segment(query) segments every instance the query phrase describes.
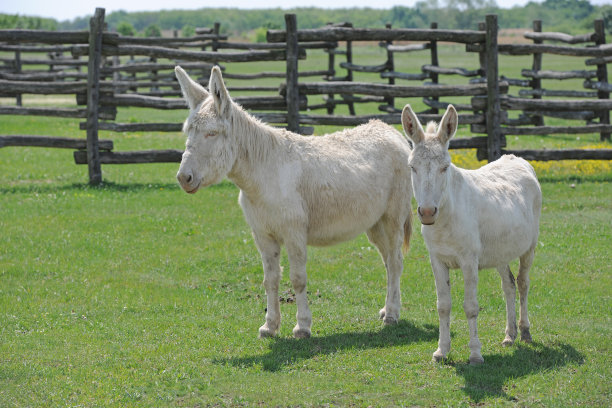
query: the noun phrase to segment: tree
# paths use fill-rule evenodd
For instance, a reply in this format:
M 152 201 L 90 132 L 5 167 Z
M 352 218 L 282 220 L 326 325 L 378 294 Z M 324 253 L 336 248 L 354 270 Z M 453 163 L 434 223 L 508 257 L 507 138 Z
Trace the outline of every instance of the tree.
M 609 6 L 605 6 L 602 10 L 602 17 L 604 22 L 604 26 L 607 32 L 612 35 L 612 7 Z
M 144 33 L 145 37 L 161 37 L 161 31 L 157 25 L 153 24 L 149 25 L 145 29 Z
M 182 36 L 185 37 L 191 37 L 195 35 L 195 29 L 193 26 L 189 25 L 185 25 L 182 29 Z
M 120 34 L 124 36 L 134 36 L 135 32 L 133 25 L 127 22 L 120 22 L 117 26 L 117 32 Z
M 0 29 L 11 29 L 15 28 L 20 29 L 53 30 L 57 30 L 57 23 L 54 19 L 36 17 L 22 16 L 16 15 L 0 14 Z

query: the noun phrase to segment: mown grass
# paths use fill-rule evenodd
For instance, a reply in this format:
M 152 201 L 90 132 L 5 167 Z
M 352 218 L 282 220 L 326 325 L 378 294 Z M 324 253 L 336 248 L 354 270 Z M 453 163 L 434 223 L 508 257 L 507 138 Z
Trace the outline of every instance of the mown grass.
M 534 344 L 501 348 L 505 315 L 499 280 L 495 271 L 482 271 L 479 285 L 480 331 L 486 365 L 472 368 L 467 363 L 467 326 L 462 309 L 462 279 L 459 271 L 453 271 L 453 349 L 446 365 L 429 361 L 438 341 L 434 286 L 424 245 L 417 227 L 402 280 L 402 321 L 395 327 L 383 327 L 375 314 L 384 301 L 385 283 L 382 262 L 365 237 L 331 248 L 309 250 L 309 290 L 314 319 L 312 339 L 296 341 L 290 336 L 296 313 L 286 272 L 281 285 L 283 323 L 279 339 L 257 340 L 257 329 L 264 321 L 265 304 L 260 260 L 236 202 L 237 188 L 226 182 L 189 197 L 173 183 L 174 165 L 141 166 L 135 180 L 110 181 L 96 189 L 74 180 L 32 180 L 16 183 L 5 169 L 16 164 L 13 159 L 25 150 L 2 152 L 0 267 L 1 336 L 0 397 L 1 406 L 189 406 L 208 405 L 321 406 L 485 405 L 604 406 L 610 403 L 610 283 L 609 246 L 611 219 L 610 184 L 586 181 L 577 184 L 545 182 L 541 242 L 532 274 L 530 306 Z M 54 167 L 46 157 L 30 167 Z
M 397 326 L 384 327 L 376 315 L 383 303 L 386 283 L 382 261 L 364 236 L 331 248 L 310 248 L 308 265 L 310 302 L 313 313 L 313 338 L 295 341 L 291 336 L 296 310 L 286 269 L 281 285 L 283 322 L 279 338 L 261 340 L 256 337 L 266 311 L 260 260 L 238 204 L 238 189 L 227 181 L 191 196 L 180 191 L 175 182 L 176 164 L 103 166 L 104 185 L 89 188 L 85 167 L 74 165 L 71 151 L 13 147 L 0 150 L 0 406 L 463 406 L 611 406 L 610 358 L 612 270 L 609 259 L 612 219 L 612 171 L 608 162 L 535 163 L 544 194 L 540 242 L 531 276 L 530 315 L 534 344 L 502 348 L 505 308 L 496 271 L 481 271 L 479 285 L 479 331 L 486 363 L 480 367 L 468 366 L 468 330 L 462 307 L 462 273 L 453 270 L 452 350 L 445 364 L 430 362 L 438 337 L 435 289 L 426 250 L 416 222 L 402 280 L 402 320 Z M 15 117 L 1 117 L 0 134 L 82 135 L 77 120 Z M 101 138 L 113 138 L 117 150 L 182 148 L 185 139 L 180 134 L 101 133 Z M 118 122 L 183 120 L 184 112 L 154 112 L 141 109 L 120 110 Z M 516 143 L 577 146 L 597 143 L 597 134 L 581 138 L 519 138 Z M 478 167 L 473 151 L 455 152 L 452 160 L 463 167 Z

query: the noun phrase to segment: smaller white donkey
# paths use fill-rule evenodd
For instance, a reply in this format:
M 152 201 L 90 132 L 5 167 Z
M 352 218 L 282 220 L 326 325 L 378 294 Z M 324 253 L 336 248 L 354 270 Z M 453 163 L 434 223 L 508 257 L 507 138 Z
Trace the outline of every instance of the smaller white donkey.
M 224 84 L 220 68 L 212 68 L 208 91 L 190 78 L 180 67 L 176 67 L 176 75 L 191 112 L 184 125 L 187 141 L 177 177 L 183 189 L 189 193 L 221 181 L 226 176 L 240 188 L 239 201 L 262 258 L 267 304 L 266 323 L 258 329 L 260 337 L 277 336 L 281 319 L 278 293 L 281 274 L 279 260 L 281 244 L 286 247 L 290 266 L 290 278 L 296 294 L 297 320 L 293 333 L 297 338 L 310 336 L 312 317 L 308 304 L 306 286 L 307 245 L 326 246 L 351 239 L 364 232 L 379 251 L 387 270 L 387 294 L 384 308 L 378 313 L 385 323 L 391 324 L 399 321 L 400 305 L 400 278 L 403 268 L 402 244 L 408 246 L 411 229 L 411 202 L 410 171 L 406 165 L 410 152 L 409 144 L 400 132 L 388 125 L 377 121 L 321 137 L 306 137 L 262 123 L 233 102 Z
M 476 170 L 467 170 L 455 167 L 451 162 L 448 146 L 457 129 L 458 117 L 455 108 L 450 104 L 438 127 L 433 123 L 429 123 L 425 132 L 410 105 L 405 105 L 402 114 L 402 123 L 405 133 L 415 144 L 409 160 L 414 194 L 418 205 L 417 212 L 422 224 L 422 234 L 429 252 L 436 285 L 439 320 L 439 346 L 432 356 L 435 361 L 443 360 L 450 349 L 450 320 L 451 302 L 449 268 L 460 268 L 464 276 L 464 308 L 470 331 L 470 364 L 484 363 L 477 331 L 477 318 L 479 311 L 477 295 L 478 269 L 497 268 L 501 277 L 506 306 L 507 321 L 503 346 L 512 345 L 517 335 L 515 304 L 516 290 L 514 277 L 508 265 L 513 259 L 521 259 L 517 279 L 520 298 L 519 326 L 522 341 L 531 342 L 527 309 L 527 300 L 529 285 L 529 272 L 538 240 L 542 193 L 535 173 L 529 162 L 509 154 Z

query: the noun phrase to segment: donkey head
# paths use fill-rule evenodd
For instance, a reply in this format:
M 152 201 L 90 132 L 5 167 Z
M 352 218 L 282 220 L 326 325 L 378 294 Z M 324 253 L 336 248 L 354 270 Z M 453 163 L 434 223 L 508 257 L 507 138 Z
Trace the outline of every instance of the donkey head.
M 447 187 L 449 175 L 447 171 L 451 165 L 451 161 L 448 149 L 449 140 L 454 136 L 458 123 L 457 112 L 453 106 L 449 105 L 437 129 L 435 123 L 430 122 L 425 132 L 410 105 L 405 105 L 402 114 L 402 123 L 405 133 L 415 144 L 408 163 L 412 172 L 412 182 L 414 195 L 418 205 L 418 215 L 423 225 L 434 224 L 438 215 L 438 209 Z
M 229 172 L 232 168 L 236 158 L 235 145 L 231 137 L 230 126 L 233 103 L 223 81 L 221 70 L 216 66 L 212 69 L 209 84 L 209 91 L 191 79 L 181 67 L 177 65 L 175 72 L 185 99 L 190 109 L 189 115 L 182 128 L 187 137 L 186 148 L 177 174 L 177 178 L 182 188 L 189 193 L 195 193 L 200 187 L 204 187 L 220 182 Z

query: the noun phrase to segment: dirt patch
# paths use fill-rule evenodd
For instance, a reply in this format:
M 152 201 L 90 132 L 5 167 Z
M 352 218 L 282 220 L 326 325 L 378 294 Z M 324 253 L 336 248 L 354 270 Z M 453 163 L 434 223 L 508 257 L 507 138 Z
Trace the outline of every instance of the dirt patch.
M 533 44 L 533 41 L 524 37 L 524 33 L 532 30 L 522 28 L 515 28 L 511 29 L 500 29 L 498 36 L 498 44 Z

